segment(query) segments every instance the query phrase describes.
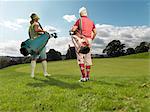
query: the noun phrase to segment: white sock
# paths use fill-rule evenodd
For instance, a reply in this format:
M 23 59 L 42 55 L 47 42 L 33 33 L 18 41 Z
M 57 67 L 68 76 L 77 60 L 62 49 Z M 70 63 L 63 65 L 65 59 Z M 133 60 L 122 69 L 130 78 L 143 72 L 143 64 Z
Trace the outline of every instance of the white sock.
M 36 61 L 34 60 L 35 61 L 31 61 L 31 76 L 34 77 L 34 73 L 36 65 Z
M 42 61 L 42 65 L 44 74 L 47 74 L 47 61 L 45 60 L 46 61 Z

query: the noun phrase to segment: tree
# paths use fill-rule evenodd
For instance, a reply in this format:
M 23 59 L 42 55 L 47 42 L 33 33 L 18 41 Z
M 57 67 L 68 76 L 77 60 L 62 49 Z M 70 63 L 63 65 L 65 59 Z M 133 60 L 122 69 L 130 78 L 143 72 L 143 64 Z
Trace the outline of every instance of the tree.
M 71 47 L 69 44 L 69 49 L 67 50 L 66 59 L 75 59 L 76 57 L 75 47 Z
M 133 48 L 128 48 L 126 51 L 127 56 L 128 55 L 133 54 L 135 54 L 135 49 Z
M 114 40 L 109 43 L 108 44 L 106 47 L 103 51 L 103 53 L 107 53 L 107 55 L 111 57 L 115 57 L 125 55 L 125 49 L 124 51 L 125 45 L 126 44 L 120 44 L 122 43 L 118 40 Z
M 61 53 L 57 51 L 53 50 L 55 49 L 50 49 L 47 53 L 47 59 L 48 61 L 55 60 L 61 60 L 62 58 L 61 57 Z
M 141 42 L 140 45 L 135 48 L 135 52 L 137 53 L 148 52 L 150 47 L 149 45 L 150 43 L 146 42 Z

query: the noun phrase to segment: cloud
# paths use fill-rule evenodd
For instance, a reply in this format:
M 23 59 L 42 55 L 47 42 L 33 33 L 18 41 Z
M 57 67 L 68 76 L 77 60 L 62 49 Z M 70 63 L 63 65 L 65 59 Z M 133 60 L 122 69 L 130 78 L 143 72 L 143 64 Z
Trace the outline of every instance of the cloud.
M 71 37 L 59 37 L 55 39 L 53 38 L 50 39 L 46 47 L 48 52 L 49 49 L 54 49 L 62 53 L 62 54 L 66 54 L 69 47 L 69 45 L 73 46 L 73 44 L 71 40 Z
M 17 19 L 16 18 L 16 23 L 19 24 L 25 24 L 29 22 L 29 20 L 21 18 Z
M 95 38 L 93 42 L 93 43 L 98 44 L 104 44 L 104 40 L 99 38 Z
M 10 40 L 6 42 L 0 42 L 0 46 L 1 44 L 0 49 L 0 56 L 21 56 L 20 51 L 19 52 L 20 46 L 22 41 L 20 40 L 18 41 L 14 40 Z
M 134 48 L 138 45 L 143 41 L 150 42 L 150 27 L 146 26 L 129 26 L 121 27 L 110 25 L 101 24 L 97 24 L 96 27 L 97 31 L 97 35 L 95 39 L 92 44 L 92 53 L 95 54 L 101 54 L 103 49 L 105 48 L 108 43 L 115 39 L 117 39 L 119 40 L 126 45 L 127 49 L 128 47 L 132 47 Z M 59 37 L 55 39 L 53 38 L 50 39 L 46 47 L 47 51 L 50 49 L 54 49 L 62 53 L 62 54 L 66 54 L 69 47 L 69 43 L 72 47 L 73 45 L 73 44 L 71 40 L 71 37 Z M 18 56 L 22 56 L 19 51 L 22 40 L 16 41 L 18 40 L 10 40 L 6 42 L 0 42 L 0 57 L 1 55 Z M 57 28 L 50 26 L 46 26 L 52 31 L 59 31 Z
M 7 41 L 0 41 L 0 56 L 22 56 L 24 55 L 20 54 L 20 46 L 23 41 L 26 41 L 24 40 L 11 40 Z M 51 44 L 47 44 L 47 50 L 48 52 L 49 48 L 53 48 L 59 51 L 59 50 L 63 53 L 67 52 L 65 51 L 67 46 L 67 45 L 64 48 L 64 44 L 68 44 L 67 43 L 68 41 L 69 43 L 68 38 L 64 38 L 63 37 L 56 39 L 52 38 L 52 41 L 50 38 L 49 43 Z M 60 32 L 60 30 L 52 26 L 47 25 L 49 26 L 44 26 L 45 31 L 46 29 L 49 33 L 58 32 L 56 33 Z M 18 24 L 23 24 L 27 22 L 26 20 L 22 19 L 18 19 L 16 20 Z M 22 26 L 18 26 L 17 28 L 21 27 Z M 17 30 L 19 29 L 14 29 Z M 0 24 L 1 26 L 1 22 Z
M 64 19 L 69 22 L 71 22 L 76 21 L 77 17 L 76 19 L 75 15 L 64 15 L 63 18 Z
M 13 21 L 7 20 L 0 20 L 0 26 L 3 27 L 11 29 L 16 31 L 17 30 L 18 30 L 23 27 L 23 24 L 27 24 L 29 20 L 21 18 L 19 18 Z
M 24 55 L 20 54 L 20 46 L 23 40 L 17 40 L 19 41 L 15 40 L 8 40 L 10 41 L 0 42 L 1 47 L 0 45 L 0 56 L 22 56 Z M 60 38 L 55 38 L 57 39 L 53 38 L 49 39 L 49 40 L 46 46 L 46 52 L 50 51 L 48 50 L 50 49 L 54 49 L 62 53 L 62 54 L 66 54 L 67 52 L 67 50 L 69 46 L 69 43 L 72 47 L 73 45 L 71 41 L 71 38 L 69 37 L 58 37 Z
M 126 26 L 122 27 L 110 25 L 104 24 L 96 24 L 97 34 L 97 36 L 95 40 L 94 39 L 94 44 L 98 50 L 98 45 L 99 47 L 100 52 L 101 50 L 100 54 L 104 48 L 105 48 L 108 43 L 115 39 L 119 40 L 127 46 L 125 47 L 131 47 L 135 48 L 140 42 L 145 41 L 150 42 L 150 27 L 146 26 Z M 99 45 L 103 45 L 103 47 L 101 46 Z M 99 40 L 100 39 L 102 40 Z
M 47 25 L 47 27 L 46 25 L 43 29 L 49 32 L 50 33 L 56 32 L 60 32 L 60 30 L 52 26 Z

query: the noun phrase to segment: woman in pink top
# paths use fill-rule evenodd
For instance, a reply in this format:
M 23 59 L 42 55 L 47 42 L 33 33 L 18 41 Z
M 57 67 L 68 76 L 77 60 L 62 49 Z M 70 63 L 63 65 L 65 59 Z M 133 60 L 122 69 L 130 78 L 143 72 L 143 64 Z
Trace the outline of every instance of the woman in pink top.
M 73 32 L 77 31 L 79 33 L 84 36 L 89 45 L 90 49 L 91 47 L 92 39 L 93 41 L 96 35 L 96 29 L 93 21 L 91 21 L 88 17 L 86 8 L 83 7 L 79 9 L 79 13 L 81 17 L 82 18 L 78 19 L 74 25 L 71 30 Z M 77 61 L 80 67 L 81 72 L 82 76 L 80 80 L 78 81 L 83 82 L 84 82 L 88 80 L 89 80 L 90 73 L 90 69 L 92 64 L 91 53 L 91 49 L 90 52 L 87 54 L 85 54 L 79 53 L 77 49 L 78 49 L 76 46 L 76 49 Z M 78 36 L 76 34 L 75 38 L 76 38 L 78 42 L 80 42 L 83 40 Z M 86 67 L 86 71 L 85 73 L 85 69 Z M 74 45 L 75 43 L 77 47 L 77 45 L 75 42 Z

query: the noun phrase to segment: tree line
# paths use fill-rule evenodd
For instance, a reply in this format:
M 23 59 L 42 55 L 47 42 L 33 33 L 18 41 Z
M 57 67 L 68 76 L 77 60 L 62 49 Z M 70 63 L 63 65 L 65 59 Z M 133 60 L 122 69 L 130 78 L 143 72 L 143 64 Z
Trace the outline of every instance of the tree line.
M 150 43 L 146 42 L 142 42 L 137 46 L 134 48 L 126 48 L 126 45 L 120 42 L 120 40 L 114 40 L 110 42 L 109 42 L 107 46 L 106 46 L 104 50 L 103 48 L 103 54 L 104 52 L 107 56 L 105 57 L 115 57 L 127 55 L 139 53 L 146 52 L 148 52 L 150 48 Z M 66 55 L 62 55 L 60 52 L 53 49 L 50 49 L 47 53 L 47 61 L 52 61 L 66 59 L 75 59 L 76 57 L 75 48 L 70 46 L 69 47 L 67 51 Z M 31 57 L 30 56 L 24 57 L 18 57 L 4 56 L 0 56 L 0 68 L 2 68 L 12 65 L 28 63 L 30 63 L 31 59 Z M 40 59 L 37 61 L 40 62 Z
M 103 49 L 103 53 L 105 53 L 110 57 L 115 57 L 127 55 L 139 53 L 148 52 L 150 48 L 150 43 L 146 42 L 141 42 L 140 45 L 139 45 L 134 48 L 126 48 L 126 45 L 120 42 L 120 40 L 114 40 L 109 43 L 108 44 L 104 50 Z
M 140 45 L 139 45 L 134 48 L 128 47 L 130 48 L 126 48 L 126 45 L 120 42 L 122 41 L 118 40 L 114 40 L 110 42 L 109 42 L 107 46 L 103 49 L 103 54 L 104 52 L 107 56 L 108 57 L 115 57 L 127 55 L 139 53 L 146 52 L 148 52 L 150 48 L 150 43 L 146 42 L 141 42 Z M 68 59 L 72 59 L 76 58 L 75 49 L 74 47 L 69 47 L 69 49 L 67 51 L 66 58 Z

